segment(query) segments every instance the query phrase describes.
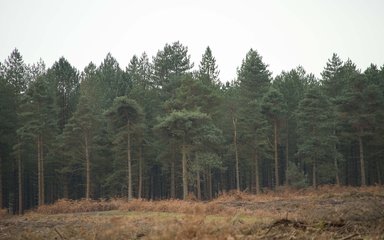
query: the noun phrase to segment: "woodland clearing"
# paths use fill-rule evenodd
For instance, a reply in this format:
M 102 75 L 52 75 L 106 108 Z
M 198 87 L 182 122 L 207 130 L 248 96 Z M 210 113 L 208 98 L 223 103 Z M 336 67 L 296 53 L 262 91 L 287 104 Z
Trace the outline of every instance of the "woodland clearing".
M 382 239 L 384 235 L 384 192 L 382 187 L 349 188 L 345 187 L 325 186 L 315 190 L 279 190 L 256 195 L 240 192 L 231 192 L 223 194 L 214 200 L 208 202 L 173 200 L 161 200 L 157 201 L 137 200 L 127 201 L 123 199 L 99 200 L 83 200 L 79 201 L 61 200 L 51 205 L 46 205 L 20 216 L 13 216 L 2 213 L 0 221 L 0 239 L 314 239 Z

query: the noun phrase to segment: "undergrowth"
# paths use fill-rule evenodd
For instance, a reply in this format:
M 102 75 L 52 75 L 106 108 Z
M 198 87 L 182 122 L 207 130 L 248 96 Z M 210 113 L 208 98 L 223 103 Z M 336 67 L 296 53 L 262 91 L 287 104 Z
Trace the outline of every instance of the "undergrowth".
M 350 187 L 328 186 L 321 186 L 316 189 L 307 188 L 307 189 L 298 190 L 282 187 L 274 191 L 265 191 L 261 194 L 257 195 L 245 192 L 231 191 L 225 193 L 221 193 L 217 198 L 208 202 L 194 201 L 186 201 L 174 199 L 154 201 L 140 199 L 136 199 L 129 201 L 123 198 L 107 200 L 77 200 L 61 199 L 53 204 L 40 206 L 32 212 L 44 214 L 72 213 L 81 212 L 90 212 L 116 210 L 131 211 L 173 212 L 177 213 L 196 214 L 233 214 L 238 213 L 247 214 L 250 212 L 243 208 L 229 206 L 224 203 L 234 203 L 239 202 L 240 205 L 245 202 L 267 202 L 275 200 L 298 200 L 302 198 L 314 198 L 318 199 L 322 197 L 352 195 L 356 193 L 377 194 L 384 194 L 383 187 L 377 186 L 373 186 L 361 188 Z

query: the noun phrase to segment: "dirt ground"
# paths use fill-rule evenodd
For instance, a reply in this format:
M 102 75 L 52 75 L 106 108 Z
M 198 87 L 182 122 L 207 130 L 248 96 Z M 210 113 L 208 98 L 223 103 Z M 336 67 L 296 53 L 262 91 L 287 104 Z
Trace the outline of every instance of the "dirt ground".
M 129 203 L 121 203 L 113 205 L 115 210 L 78 212 L 66 213 L 55 205 L 50 208 L 49 213 L 39 209 L 19 216 L 2 215 L 0 221 L 0 239 L 229 239 L 353 239 L 384 239 L 384 192 L 382 188 L 377 188 L 373 191 L 350 190 L 339 193 L 326 191 L 305 193 L 262 195 L 258 196 L 240 193 L 230 194 L 209 202 L 161 201 L 156 202 L 140 201 Z M 91 203 L 78 202 L 76 206 L 80 206 Z M 100 202 L 93 203 L 101 206 Z

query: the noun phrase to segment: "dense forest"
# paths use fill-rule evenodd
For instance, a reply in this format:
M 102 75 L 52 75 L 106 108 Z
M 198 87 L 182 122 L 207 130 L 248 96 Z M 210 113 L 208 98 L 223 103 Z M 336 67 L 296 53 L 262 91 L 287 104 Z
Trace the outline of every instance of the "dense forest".
M 187 47 L 178 42 L 165 45 L 151 60 L 146 53 L 132 57 L 127 67 L 122 67 L 110 53 L 99 66 L 91 62 L 80 72 L 63 57 L 47 68 L 42 60 L 31 65 L 24 62 L 21 54 L 16 48 L 0 66 L 0 207 L 16 213 L 61 199 L 106 199 L 115 197 L 155 199 L 178 198 L 193 198 L 208 200 L 223 192 L 231 190 L 247 191 L 255 194 L 287 186 L 298 188 L 328 184 L 359 186 L 381 184 L 384 179 L 384 66 L 371 65 L 362 72 L 350 59 L 342 60 L 334 53 L 326 63 L 320 79 L 298 67 L 273 77 L 261 55 L 252 49 L 246 54 L 238 69 L 236 79 L 224 84 L 219 78 L 219 70 L 211 49 L 207 47 L 197 68 L 191 61 Z

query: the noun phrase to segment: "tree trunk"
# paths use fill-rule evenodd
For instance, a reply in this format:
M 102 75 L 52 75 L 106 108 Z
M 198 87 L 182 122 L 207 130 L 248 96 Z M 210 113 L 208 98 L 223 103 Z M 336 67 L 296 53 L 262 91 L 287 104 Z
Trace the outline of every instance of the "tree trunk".
M 317 188 L 317 178 L 316 174 L 317 176 L 316 172 L 317 172 L 316 166 L 316 162 L 314 159 L 313 164 L 313 178 L 312 182 L 313 184 L 313 188 Z
M 131 159 L 131 147 L 130 130 L 130 122 L 128 119 L 127 124 L 127 159 L 128 169 L 127 167 L 128 175 L 128 200 L 131 200 L 132 198 L 132 182 Z
M 278 187 L 280 183 L 279 178 L 279 172 L 278 155 L 278 151 L 277 146 L 278 143 L 277 138 L 277 121 L 275 118 L 274 123 L 274 153 L 275 171 L 275 187 Z
M 337 158 L 335 155 L 334 160 L 334 164 L 336 173 L 335 174 L 336 185 L 339 186 L 340 186 L 340 184 L 339 171 Z M 335 147 L 335 152 L 336 150 L 336 145 Z M 334 154 L 336 155 L 336 153 Z
M 336 144 L 335 142 L 334 149 L 334 165 L 336 174 L 335 175 L 336 185 L 339 186 L 340 186 L 339 170 L 338 166 L 337 155 L 337 149 Z M 334 136 L 336 136 L 336 132 L 334 129 Z
M 256 148 L 254 151 L 254 155 L 255 171 L 255 178 L 256 190 L 256 194 L 260 194 L 260 184 L 259 180 L 260 182 L 259 169 L 259 161 L 258 156 Z
M 37 145 L 37 169 L 38 189 L 38 206 L 42 205 L 41 204 L 41 192 L 40 187 L 41 189 L 41 182 L 40 184 L 41 179 L 40 176 L 41 172 L 40 161 L 40 136 L 38 136 L 37 139 L 36 143 Z
M 198 170 L 196 174 L 196 180 L 197 192 L 197 196 L 198 200 L 201 200 L 201 188 L 200 175 L 200 171 Z
M 288 119 L 286 122 L 286 127 L 287 133 L 286 138 L 285 149 L 286 147 L 285 152 L 286 163 L 285 170 L 285 185 L 287 186 L 289 185 L 287 175 L 288 175 L 289 159 L 289 136 Z
M 233 141 L 235 153 L 236 169 L 236 188 L 239 193 L 240 190 L 240 185 L 239 168 L 239 160 L 238 156 L 237 141 L 237 119 L 234 117 L 232 117 L 233 127 Z
M 43 139 L 41 135 L 40 137 L 40 151 L 41 151 L 40 155 L 41 165 L 40 163 L 41 171 L 41 193 L 42 205 L 46 204 L 45 203 L 45 187 L 44 170 L 44 156 Z
M 361 180 L 361 186 L 366 186 L 365 168 L 364 157 L 363 146 L 363 142 L 361 134 L 360 134 L 358 138 L 359 144 L 359 148 L 360 164 Z
M 38 173 L 38 204 L 39 206 L 43 205 L 42 198 L 42 189 L 41 174 L 41 150 L 40 143 L 41 145 L 40 139 L 40 135 L 38 135 L 37 138 L 37 153 Z
M 2 173 L 2 153 L 0 148 L 0 211 L 3 207 L 3 189 L 2 176 L 3 178 Z
M 140 146 L 139 151 L 139 172 L 138 189 L 138 198 L 141 199 L 142 197 L 142 191 L 143 175 L 142 177 L 143 173 L 143 161 L 142 146 Z
M 185 144 L 185 142 L 183 142 L 183 144 L 181 148 L 182 154 L 182 172 L 183 190 L 183 198 L 185 201 L 188 195 L 188 183 L 187 166 L 187 148 Z
M 208 194 L 208 198 L 211 199 L 212 199 L 213 195 L 212 197 L 212 177 L 211 170 L 209 167 L 207 170 L 207 178 Z
M 379 161 L 376 161 L 377 176 L 378 180 L 377 182 L 379 186 L 380 185 L 381 187 L 382 183 L 381 178 L 380 166 Z M 1 170 L 1 165 L 0 167 Z M 0 163 L 1 164 L 1 160 Z M 1 182 L 1 178 L 0 180 Z
M 90 177 L 90 165 L 89 148 L 88 137 L 88 133 L 85 133 L 84 139 L 85 141 L 85 149 L 86 167 L 86 189 L 85 198 L 88 200 L 90 197 L 90 186 L 91 182 Z
M 18 211 L 19 215 L 22 215 L 23 213 L 23 194 L 22 173 L 22 165 L 21 154 L 21 150 L 20 139 L 18 143 L 17 156 L 18 174 L 18 201 L 19 205 L 18 206 Z
M 64 174 L 63 179 L 63 198 L 65 199 L 69 199 L 69 186 L 67 174 Z
M 171 198 L 174 199 L 176 198 L 175 181 L 175 162 L 176 154 L 175 147 L 172 143 L 172 150 L 171 148 L 172 153 L 171 166 Z

